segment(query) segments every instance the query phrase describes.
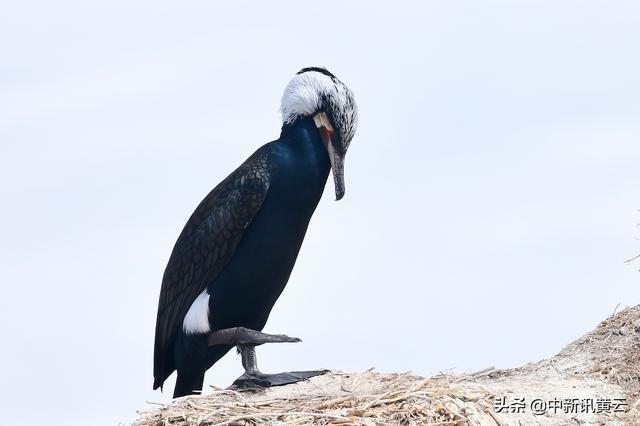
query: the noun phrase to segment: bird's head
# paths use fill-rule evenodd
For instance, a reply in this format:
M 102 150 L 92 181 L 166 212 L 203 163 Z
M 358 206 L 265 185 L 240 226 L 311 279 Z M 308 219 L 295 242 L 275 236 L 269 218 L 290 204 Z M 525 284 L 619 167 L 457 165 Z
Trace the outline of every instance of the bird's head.
M 358 119 L 358 111 L 352 91 L 342 82 L 325 68 L 315 67 L 308 67 L 301 70 L 294 76 L 285 89 L 282 99 L 281 110 L 284 124 L 290 124 L 300 117 L 312 117 L 321 135 L 328 153 L 333 173 L 335 187 L 336 199 L 340 200 L 344 195 L 345 191 L 344 174 L 344 161 L 347 150 L 356 131 Z

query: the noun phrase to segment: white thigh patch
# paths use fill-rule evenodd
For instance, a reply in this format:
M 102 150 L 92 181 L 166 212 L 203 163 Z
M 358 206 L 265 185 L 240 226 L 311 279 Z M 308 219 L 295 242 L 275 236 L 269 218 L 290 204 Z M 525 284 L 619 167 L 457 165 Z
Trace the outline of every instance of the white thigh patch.
M 210 332 L 209 315 L 209 300 L 210 296 L 206 288 L 195 300 L 192 304 L 183 320 L 183 329 L 186 334 L 201 334 Z

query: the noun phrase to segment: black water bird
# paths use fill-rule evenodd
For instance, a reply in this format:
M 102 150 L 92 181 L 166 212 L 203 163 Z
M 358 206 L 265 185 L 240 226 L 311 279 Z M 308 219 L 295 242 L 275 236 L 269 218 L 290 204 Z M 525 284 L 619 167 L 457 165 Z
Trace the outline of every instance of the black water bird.
M 298 338 L 261 333 L 273 306 L 286 285 L 305 235 L 309 221 L 321 197 L 329 172 L 333 171 L 336 199 L 340 200 L 344 194 L 344 158 L 357 126 L 358 112 L 351 90 L 325 68 L 310 67 L 300 70 L 287 85 L 281 103 L 283 122 L 280 138 L 261 147 L 205 197 L 186 224 L 173 249 L 163 277 L 157 316 L 154 355 L 154 389 L 160 387 L 172 372 L 178 370 L 174 398 L 202 390 L 205 371 L 236 345 L 241 354 L 245 373 L 236 381 L 237 385 L 271 386 L 291 383 L 325 372 L 317 371 L 264 374 L 257 369 L 255 346 L 273 342 L 298 342 Z

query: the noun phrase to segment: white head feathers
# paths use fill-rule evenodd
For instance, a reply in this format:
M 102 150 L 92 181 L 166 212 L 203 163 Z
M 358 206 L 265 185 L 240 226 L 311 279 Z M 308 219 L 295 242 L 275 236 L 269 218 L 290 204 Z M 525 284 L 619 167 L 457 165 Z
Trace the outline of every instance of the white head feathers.
M 319 111 L 321 106 L 321 98 L 335 91 L 335 85 L 330 77 L 324 74 L 317 72 L 306 72 L 301 74 L 296 74 L 291 80 L 286 87 L 282 97 L 281 106 L 282 117 L 284 123 L 290 124 L 299 116 L 310 116 Z
M 303 69 L 295 75 L 285 88 L 281 103 L 282 120 L 284 124 L 291 124 L 300 116 L 311 116 L 318 112 L 323 111 L 327 113 L 333 122 L 334 126 L 340 135 L 341 143 L 344 147 L 345 151 L 354 135 L 357 125 L 358 113 L 353 94 L 349 88 L 332 74 L 324 68 L 311 67 Z

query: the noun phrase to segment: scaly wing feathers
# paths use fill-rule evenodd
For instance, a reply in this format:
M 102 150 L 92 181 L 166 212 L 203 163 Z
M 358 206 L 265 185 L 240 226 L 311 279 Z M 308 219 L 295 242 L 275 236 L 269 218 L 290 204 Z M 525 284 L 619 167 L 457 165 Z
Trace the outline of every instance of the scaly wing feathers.
M 157 315 L 154 355 L 154 389 L 158 388 L 175 369 L 173 357 L 173 342 L 187 312 L 194 300 L 223 269 L 233 255 L 244 233 L 266 197 L 269 185 L 269 171 L 267 158 L 269 153 L 269 144 L 257 151 L 229 176 L 211 191 L 197 208 L 185 226 L 174 247 L 163 277 Z

